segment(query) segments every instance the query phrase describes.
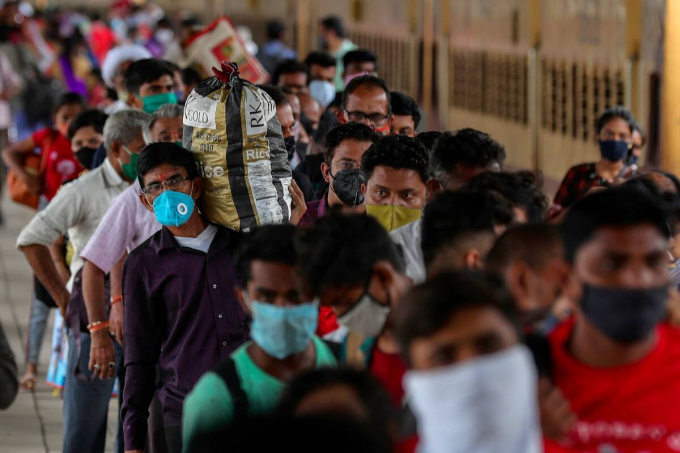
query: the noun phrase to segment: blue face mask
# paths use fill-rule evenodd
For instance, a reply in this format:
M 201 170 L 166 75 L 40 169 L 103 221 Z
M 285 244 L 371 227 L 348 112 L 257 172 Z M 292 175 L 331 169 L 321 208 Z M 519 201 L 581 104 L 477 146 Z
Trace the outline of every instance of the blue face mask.
M 606 159 L 614 162 L 622 160 L 626 155 L 629 149 L 629 145 L 628 142 L 615 140 L 603 140 L 599 141 L 601 156 Z
M 281 360 L 291 355 L 304 351 L 312 339 L 318 324 L 318 303 L 314 302 L 291 306 L 281 307 L 258 301 L 253 301 L 251 305 L 253 320 L 251 327 L 251 339 L 269 355 Z
M 195 203 L 191 195 L 180 192 L 165 190 L 153 201 L 154 212 L 158 222 L 167 227 L 178 227 L 187 222 L 192 215 Z

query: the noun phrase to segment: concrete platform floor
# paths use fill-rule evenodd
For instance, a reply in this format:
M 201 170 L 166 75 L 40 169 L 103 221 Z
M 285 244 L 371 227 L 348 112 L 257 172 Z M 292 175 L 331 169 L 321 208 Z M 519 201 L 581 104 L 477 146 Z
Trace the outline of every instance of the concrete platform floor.
M 62 434 L 63 430 L 62 401 L 44 381 L 50 358 L 53 314 L 51 314 L 40 354 L 39 378 L 34 392 L 21 392 L 9 410 L 0 411 L 0 453 L 54 453 L 62 451 Z M 3 197 L 1 207 L 6 223 L 0 230 L 0 319 L 18 364 L 20 375 L 24 372 L 26 334 L 28 326 L 32 281 L 32 274 L 24 257 L 15 247 L 15 241 L 20 231 L 30 220 L 34 214 L 31 210 L 22 208 Z M 106 452 L 113 452 L 113 441 L 117 426 L 117 401 L 113 398 L 110 406 Z

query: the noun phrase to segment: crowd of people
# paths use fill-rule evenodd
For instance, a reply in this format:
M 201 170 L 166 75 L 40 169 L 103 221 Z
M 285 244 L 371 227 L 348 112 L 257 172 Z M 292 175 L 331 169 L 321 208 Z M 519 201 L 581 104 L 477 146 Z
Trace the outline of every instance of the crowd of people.
M 18 377 L 15 361 L 0 328 L 0 409 L 11 405 L 18 388 L 31 392 L 37 383 L 39 354 L 51 308 L 56 308 L 54 355 L 64 364 L 63 376 L 50 378 L 63 392 L 63 452 L 104 452 L 111 395 L 119 395 L 116 452 L 163 452 L 262 451 L 266 448 L 347 452 L 572 452 L 627 453 L 680 451 L 680 329 L 680 181 L 674 175 L 637 165 L 645 146 L 643 130 L 626 108 L 612 105 L 598 119 L 596 131 L 601 160 L 571 167 L 552 201 L 543 191 L 540 173 L 505 170 L 506 148 L 485 132 L 469 128 L 439 132 L 424 129 L 416 100 L 386 86 L 376 54 L 351 43 L 339 17 L 325 17 L 319 24 L 319 49 L 302 58 L 285 44 L 285 26 L 277 20 L 268 24 L 266 43 L 245 42 L 271 76 L 271 83 L 257 86 L 272 99 L 292 174 L 290 220 L 241 233 L 211 223 L 199 207 L 208 179 L 183 140 L 184 101 L 203 77 L 194 67 L 184 66 L 183 45 L 205 25 L 191 16 L 169 17 L 155 5 L 116 1 L 107 18 L 66 11 L 42 13 L 10 0 L 0 7 L 0 123 L 7 187 L 13 199 L 38 211 L 16 240 L 35 275 L 23 377 Z M 51 105 L 51 115 L 45 115 L 32 79 L 62 86 Z

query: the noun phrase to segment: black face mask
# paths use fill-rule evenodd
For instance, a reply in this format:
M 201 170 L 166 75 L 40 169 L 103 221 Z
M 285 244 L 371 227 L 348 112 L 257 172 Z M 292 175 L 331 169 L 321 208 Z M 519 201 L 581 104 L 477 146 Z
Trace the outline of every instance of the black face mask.
M 294 136 L 291 136 L 284 139 L 286 150 L 288 154 L 288 158 L 289 162 L 293 159 L 296 148 L 296 142 Z
M 364 202 L 364 196 L 361 192 L 361 185 L 365 183 L 365 178 L 361 171 L 356 169 L 354 170 L 341 170 L 334 175 L 330 174 L 332 179 L 331 188 L 333 191 L 344 204 L 350 207 L 356 207 Z
M 594 286 L 585 284 L 584 287 L 581 308 L 586 316 L 597 328 L 614 341 L 622 343 L 633 343 L 645 339 L 651 334 L 655 327 L 663 318 L 665 314 L 668 295 L 668 287 L 664 286 L 645 289 L 618 289 Z
M 87 169 L 91 169 L 92 164 L 93 162 L 94 156 L 97 150 L 96 148 L 85 147 L 81 147 L 78 151 L 74 153 L 75 157 L 82 166 Z

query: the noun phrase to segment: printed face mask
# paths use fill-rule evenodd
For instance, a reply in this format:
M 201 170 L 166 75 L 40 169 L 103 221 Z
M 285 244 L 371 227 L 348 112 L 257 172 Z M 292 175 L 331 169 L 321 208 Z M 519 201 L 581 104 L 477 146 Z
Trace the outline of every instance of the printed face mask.
M 612 161 L 619 161 L 623 159 L 626 155 L 628 151 L 628 143 L 624 141 L 610 140 L 602 140 L 599 141 L 601 156 L 606 159 Z
M 313 336 L 318 324 L 318 303 L 314 302 L 291 306 L 282 307 L 254 300 L 251 305 L 253 320 L 251 327 L 251 336 L 254 342 L 264 350 L 267 354 L 280 360 L 297 353 L 304 351 L 312 340 Z
M 408 371 L 404 378 L 404 386 L 409 404 L 418 420 L 418 429 L 423 451 L 430 453 L 507 452 L 538 453 L 542 452 L 537 396 L 537 375 L 531 354 L 525 346 L 519 345 L 509 349 L 486 356 L 461 363 L 426 371 Z
M 366 213 L 376 218 L 381 225 L 389 232 L 413 222 L 421 218 L 423 209 L 412 209 L 397 205 L 370 205 L 366 204 Z
M 361 191 L 361 185 L 365 183 L 365 177 L 358 168 L 353 170 L 342 170 L 330 175 L 332 179 L 331 184 L 331 188 L 341 201 L 344 204 L 350 207 L 356 207 L 364 202 L 364 196 Z
M 192 215 L 195 203 L 191 195 L 180 192 L 165 190 L 153 201 L 154 212 L 158 222 L 167 227 L 178 227 L 186 223 Z
M 655 327 L 664 317 L 666 304 L 668 297 L 668 286 L 663 286 L 645 289 L 623 289 L 602 287 L 584 284 L 581 308 L 587 318 L 612 340 L 623 343 L 632 343 L 646 339 L 651 334 Z
M 129 181 L 134 181 L 137 177 L 137 166 L 139 158 L 139 153 L 132 153 L 127 147 L 123 145 L 123 148 L 130 157 L 130 163 L 123 163 L 119 158 L 118 160 L 124 175 Z
M 169 92 L 167 93 L 163 93 L 147 96 L 141 98 L 143 102 L 143 111 L 149 114 L 155 113 L 162 105 L 167 104 L 177 104 L 178 101 L 175 92 Z

